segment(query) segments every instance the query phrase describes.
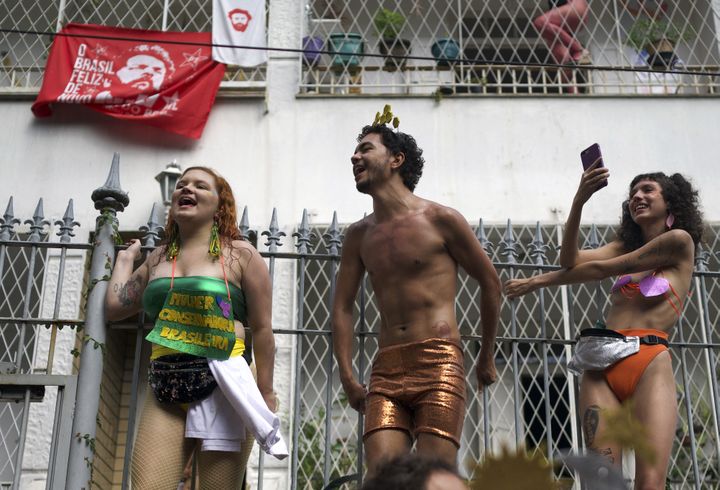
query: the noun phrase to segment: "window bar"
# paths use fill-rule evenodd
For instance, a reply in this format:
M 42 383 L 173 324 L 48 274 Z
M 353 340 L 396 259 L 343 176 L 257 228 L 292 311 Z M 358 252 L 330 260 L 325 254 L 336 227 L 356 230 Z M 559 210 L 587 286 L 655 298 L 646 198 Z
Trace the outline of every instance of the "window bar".
M 23 406 L 21 424 L 19 431 L 19 435 L 15 465 L 13 477 L 13 481 L 12 490 L 20 489 L 20 481 L 22 473 L 22 464 L 29 420 L 30 398 L 30 387 L 25 387 L 25 393 L 23 401 Z M 22 346 L 20 346 L 18 351 L 22 351 Z
M 268 231 L 264 231 L 262 235 L 267 237 L 266 245 L 270 254 L 269 261 L 269 272 L 271 287 L 271 292 L 274 292 L 275 264 L 276 259 L 275 255 L 278 251 L 278 247 L 282 245 L 281 238 L 287 235 L 279 229 L 277 214 L 277 209 L 273 208 L 271 220 Z M 258 490 L 262 490 L 263 486 L 264 462 L 265 454 L 263 450 L 259 451 L 258 468 Z
M 459 62 L 454 63 L 450 60 L 449 64 L 449 68 L 452 80 L 451 85 L 454 94 L 457 94 L 457 86 L 465 82 L 465 55 L 464 57 L 465 50 L 462 25 L 462 0 L 456 0 L 457 13 L 454 17 L 454 30 L 457 29 L 459 52 Z M 450 2 L 447 3 L 448 10 L 452 9 Z M 449 29 L 449 37 L 453 37 Z
M 164 0 L 163 10 L 162 23 L 161 30 L 163 31 L 167 31 L 168 27 L 168 17 L 170 2 L 170 0 Z
M 613 12 L 615 24 L 615 32 L 617 39 L 618 52 L 621 56 L 623 66 L 630 66 L 630 64 L 626 58 L 624 54 L 622 37 L 620 29 L 621 26 L 620 23 L 621 18 L 617 3 L 617 0 L 613 0 L 612 4 L 613 8 Z M 617 77 L 621 79 L 623 77 Z
M 70 199 L 62 220 L 56 220 L 55 225 L 61 227 L 57 233 L 60 238 L 60 244 L 69 243 L 74 235 L 73 227 L 81 225 L 74 220 L 73 203 L 73 199 Z M 54 305 L 53 320 L 59 319 L 59 314 L 67 252 L 67 248 L 62 246 L 58 274 L 58 281 Z M 51 333 L 46 372 L 48 375 L 52 373 L 52 369 L 57 332 L 57 324 L 53 322 Z
M 5 213 L 2 218 L 2 222 L 0 225 L 0 241 L 8 241 L 15 235 L 14 228 L 15 225 L 20 223 L 20 220 L 14 217 L 13 204 L 13 198 L 11 195 Z M 4 243 L 0 245 L 0 280 L 2 280 L 4 269 L 7 246 Z
M 137 420 L 140 367 L 144 334 L 144 311 L 140 311 L 137 316 L 137 322 L 135 340 L 134 355 L 128 413 L 128 421 L 121 486 L 121 490 L 127 490 L 134 443 L 135 424 Z M 139 227 L 145 233 L 142 240 L 144 247 L 148 247 L 143 255 L 143 262 L 150 253 L 150 248 L 154 248 L 159 240 L 159 234 L 163 229 L 161 222 L 166 212 L 154 202 L 147 225 Z M 149 393 L 148 396 L 155 396 Z
M 296 342 L 295 363 L 295 377 L 292 422 L 291 486 L 291 490 L 297 490 L 299 432 L 301 424 L 300 403 L 301 399 L 302 357 L 303 334 L 295 335 Z M 297 317 L 296 330 L 301 332 L 305 329 L 304 322 L 305 292 L 306 262 L 305 256 L 308 252 L 308 246 L 314 234 L 310 232 L 307 213 L 307 209 L 304 209 L 300 225 L 297 232 L 292 235 L 296 238 L 296 245 L 299 263 Z
M 600 281 L 595 281 L 594 288 L 595 292 L 593 298 L 593 303 L 596 308 L 596 319 L 604 319 L 603 312 L 599 298 L 604 298 L 602 286 Z M 587 239 L 587 244 L 583 249 L 597 249 L 600 245 L 598 230 L 595 224 L 592 223 L 589 236 Z
M 483 441 L 485 454 L 488 454 L 490 450 L 491 432 L 490 425 L 490 414 L 488 389 L 482 389 L 482 406 L 483 428 L 484 436 Z M 486 254 L 491 258 L 493 245 L 487 238 L 482 218 L 481 217 L 476 232 L 476 236 Z
M 43 227 L 50 224 L 44 217 L 43 206 L 43 199 L 40 198 L 34 213 L 32 220 L 26 220 L 24 224 L 30 224 L 31 233 L 28 239 L 29 242 L 38 242 L 48 233 L 43 230 Z M 23 318 L 30 318 L 30 299 L 32 291 L 33 283 L 35 279 L 34 274 L 36 257 L 39 252 L 37 247 L 33 245 L 30 251 L 30 255 L 27 280 L 25 287 L 25 293 L 23 299 Z M 25 352 L 25 342 L 27 323 L 22 323 L 19 334 L 18 347 L 16 362 L 16 369 L 19 374 L 21 370 L 23 353 Z M 32 372 L 33 368 L 32 363 L 29 367 L 29 371 Z M 31 359 L 31 355 L 28 354 L 27 358 Z
M 366 292 L 367 274 L 364 274 L 361 282 L 359 296 L 359 324 L 360 330 L 358 334 L 359 356 L 358 363 L 359 383 L 364 384 L 366 346 L 366 318 L 365 314 L 366 306 Z M 358 455 L 357 460 L 358 486 L 362 486 L 363 466 L 363 461 L 364 457 L 363 450 L 363 438 L 364 420 L 363 413 L 358 412 L 357 437 L 357 451 Z
M 580 425 L 580 416 L 577 405 L 578 381 L 578 377 L 570 373 L 568 375 L 568 386 L 569 412 L 575 416 L 571 418 L 571 442 L 573 450 L 579 453 L 582 448 L 582 435 L 579 429 Z M 562 285 L 560 288 L 561 302 L 563 321 L 563 339 L 572 339 L 575 324 L 573 314 L 574 302 L 571 285 Z M 563 225 L 559 221 L 556 225 L 557 235 L 557 243 L 561 245 L 563 234 Z M 565 358 L 569 360 L 572 355 L 572 344 L 565 344 L 564 351 Z M 576 481 L 579 481 L 579 474 L 574 471 Z M 575 488 L 579 488 L 576 484 Z
M 518 448 L 521 444 L 520 431 L 521 425 L 520 420 L 520 399 L 521 393 L 519 384 L 518 345 L 518 341 L 517 300 L 511 303 L 511 336 L 513 337 L 511 341 L 512 353 L 513 381 L 513 386 L 514 394 L 513 398 L 515 442 Z M 509 264 L 508 270 L 511 279 L 513 279 L 515 270 L 513 266 L 517 263 L 517 250 L 512 228 L 511 220 L 508 219 L 506 231 L 501 243 L 503 248 L 501 254 L 506 257 L 506 263 Z
M 327 334 L 328 346 L 326 360 L 326 371 L 327 381 L 325 393 L 325 405 L 326 409 L 325 418 L 325 449 L 323 467 L 323 477 L 324 485 L 328 485 L 331 469 L 331 445 L 332 415 L 333 360 L 332 335 Z M 335 292 L 339 253 L 342 243 L 342 237 L 339 231 L 337 223 L 337 212 L 334 210 L 332 221 L 327 233 L 323 234 L 323 238 L 327 240 L 329 252 L 332 258 L 330 262 L 330 294 L 328 298 L 328 305 L 331 312 Z M 328 332 L 331 332 L 331 315 L 328 318 Z
M 548 356 L 549 344 L 543 341 L 540 346 L 542 353 L 544 405 L 545 410 L 546 438 L 545 442 L 548 454 L 547 455 L 549 461 L 552 466 L 553 460 L 552 415 L 552 409 L 550 401 L 550 385 L 551 381 L 548 364 Z M 530 244 L 529 256 L 534 259 L 535 263 L 538 267 L 537 272 L 542 274 L 546 259 L 546 251 L 549 247 L 543 242 L 541 223 L 537 221 L 534 241 Z M 538 295 L 540 318 L 540 336 L 545 339 L 548 338 L 546 322 L 546 312 L 544 294 L 544 288 L 539 288 Z
M 64 14 L 66 6 L 66 1 L 68 0 L 59 0 L 58 11 L 58 18 L 56 24 L 56 32 L 58 32 L 62 29 L 64 17 Z
M 709 252 L 702 250 L 702 245 L 700 245 L 695 261 L 696 271 L 700 274 L 695 274 L 694 281 L 695 290 L 700 292 L 697 296 L 698 305 L 698 309 L 701 313 L 699 319 L 702 327 L 701 332 L 702 337 L 705 344 L 712 342 L 712 338 L 711 323 L 708 306 L 708 295 L 705 280 L 703 273 L 708 271 L 708 264 L 710 257 Z M 718 426 L 720 413 L 720 405 L 719 400 L 717 374 L 714 368 L 717 364 L 717 356 L 714 348 L 709 348 L 705 350 L 707 370 L 710 380 L 710 395 L 712 399 L 712 412 L 713 418 L 716 458 L 720 457 L 720 434 Z
M 701 482 L 697 457 L 697 443 L 693 423 L 693 412 L 690 386 L 690 382 L 687 370 L 687 358 L 686 351 L 688 347 L 684 345 L 679 345 L 681 361 L 680 366 L 682 375 L 683 399 L 688 424 L 688 430 L 690 437 L 690 448 L 693 474 L 694 478 L 694 489 L 699 490 Z M 684 334 L 682 326 L 684 313 L 676 325 L 676 329 L 679 335 L 679 340 L 681 344 L 685 344 Z

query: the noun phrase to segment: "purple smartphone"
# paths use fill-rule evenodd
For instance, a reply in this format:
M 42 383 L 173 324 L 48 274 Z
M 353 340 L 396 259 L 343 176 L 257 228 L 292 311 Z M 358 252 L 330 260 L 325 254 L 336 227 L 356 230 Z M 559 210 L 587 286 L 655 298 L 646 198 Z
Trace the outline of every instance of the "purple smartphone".
M 604 163 L 602 157 L 601 151 L 599 145 L 595 143 L 582 151 L 580 155 L 584 171 L 586 170 L 596 162 L 599 161 L 599 167 L 604 167 Z M 601 188 L 607 186 L 608 184 L 606 179 L 600 187 Z

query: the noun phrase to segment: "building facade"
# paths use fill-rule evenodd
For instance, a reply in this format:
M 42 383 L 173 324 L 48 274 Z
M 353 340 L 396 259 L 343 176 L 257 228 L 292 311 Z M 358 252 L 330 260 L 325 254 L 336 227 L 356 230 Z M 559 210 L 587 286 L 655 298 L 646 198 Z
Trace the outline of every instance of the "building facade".
M 578 24 L 566 19 L 561 26 L 587 50 L 594 66 L 558 67 L 553 48 L 539 33 L 538 19 L 547 8 L 545 2 L 415 1 L 270 0 L 267 4 L 268 45 L 292 50 L 270 52 L 268 62 L 255 68 L 229 67 L 201 140 L 197 141 L 107 117 L 81 106 L 57 105 L 51 119 L 35 119 L 29 109 L 41 83 L 50 37 L 26 31 L 55 32 L 68 21 L 159 30 L 209 31 L 212 3 L 205 0 L 4 0 L 0 2 L 0 52 L 0 116 L 3 121 L 0 202 L 13 198 L 4 240 L 28 242 L 35 226 L 51 233 L 38 240 L 60 243 L 62 225 L 12 224 L 12 217 L 36 216 L 38 199 L 43 198 L 44 220 L 61 222 L 69 199 L 73 199 L 73 243 L 91 243 L 98 215 L 89 196 L 106 178 L 113 151 L 120 154 L 119 179 L 131 202 L 118 216 L 120 233 L 130 236 L 147 224 L 153 204 L 162 199 L 154 177 L 175 159 L 183 167 L 198 164 L 214 167 L 230 181 L 241 209 L 247 207 L 249 227 L 258 232 L 258 247 L 274 265 L 274 327 L 279 330 L 276 381 L 286 435 L 300 453 L 283 463 L 252 457 L 251 481 L 263 480 L 264 488 L 309 488 L 354 471 L 357 458 L 357 418 L 342 402 L 336 373 L 332 375 L 328 336 L 294 335 L 295 330 L 327 331 L 337 245 L 343 226 L 372 211 L 370 198 L 355 191 L 350 162 L 358 131 L 387 103 L 400 118 L 400 129 L 415 136 L 428 163 L 415 193 L 456 208 L 496 246 L 493 257 L 507 276 L 512 259 L 534 264 L 530 246 L 538 229 L 546 244 L 557 246 L 581 172 L 579 151 L 595 142 L 600 143 L 612 181 L 585 206 L 584 222 L 597 224 L 595 246 L 610 238 L 633 175 L 652 171 L 681 172 L 698 188 L 711 231 L 706 248 L 716 255 L 720 204 L 714 167 L 720 115 L 720 1 L 592 1 Z M 524 351 L 517 339 L 546 337 L 570 341 L 580 325 L 601 313 L 605 303 L 591 301 L 589 289 L 578 289 L 576 306 L 568 305 L 567 292 L 548 293 L 548 331 L 530 319 L 535 314 L 530 299 L 520 307 L 530 326 L 516 330 L 514 306 L 504 303 L 501 380 L 489 399 L 475 396 L 461 454 L 476 459 L 506 441 L 528 445 L 552 436 L 555 426 L 567 441 L 554 449 L 582 446 L 577 428 L 528 411 L 521 399 L 562 400 L 557 418 L 573 419 L 575 381 L 539 350 Z M 75 374 L 78 363 L 71 353 L 83 343 L 73 329 L 56 331 L 30 323 L 33 341 L 15 339 L 18 318 L 86 319 L 89 259 L 93 247 L 51 248 L 6 245 L 0 252 L 5 311 L 0 311 L 8 353 L 23 344 L 28 372 Z M 95 479 L 99 488 L 121 487 L 126 441 L 134 406 L 142 402 L 142 380 L 136 378 L 136 329 L 130 323 L 109 328 L 96 443 Z M 21 461 L 22 488 L 43 488 L 48 482 L 50 414 L 57 406 L 49 388 L 44 402 L 32 403 L 24 447 L 8 443 L 24 418 L 0 397 L 0 429 L 9 460 L 0 470 L 0 488 L 10 487 L 18 470 L 10 461 Z M 683 393 L 707 405 L 704 441 L 685 464 L 675 455 L 679 483 L 717 478 L 718 437 L 715 363 L 686 375 L 691 382 Z M 692 337 L 696 325 L 712 329 L 720 301 L 715 276 L 709 275 L 708 296 L 689 316 L 686 332 L 711 353 L 717 350 L 711 337 Z M 458 303 L 462 328 L 469 346 L 479 331 L 473 300 L 477 287 L 462 282 Z M 305 252 L 328 256 L 313 263 L 272 254 L 300 254 L 302 239 L 291 235 L 303 229 L 316 233 Z M 643 29 L 672 42 L 671 55 L 657 56 Z M 361 310 L 370 333 L 378 326 L 370 289 Z M 500 253 L 508 227 L 517 233 L 518 256 Z M 366 369 L 375 352 L 372 334 L 361 365 Z M 406 61 L 381 56 L 381 52 L 410 47 L 395 56 L 411 55 Z M 551 376 L 537 381 L 542 366 L 551 366 Z M 552 250 L 541 265 L 554 265 Z M 343 53 L 317 55 L 312 48 Z M 710 271 L 718 271 L 716 258 L 710 259 Z

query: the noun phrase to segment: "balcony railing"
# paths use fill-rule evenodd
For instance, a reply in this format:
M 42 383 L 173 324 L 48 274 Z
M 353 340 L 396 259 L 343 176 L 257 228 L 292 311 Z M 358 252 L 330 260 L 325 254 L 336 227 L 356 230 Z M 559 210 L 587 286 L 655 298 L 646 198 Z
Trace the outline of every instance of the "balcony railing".
M 115 381 L 103 384 L 104 409 L 99 410 L 94 479 L 101 489 L 127 482 L 138 396 L 145 387 L 140 363 L 145 327 L 142 317 L 109 328 L 97 324 L 103 305 L 90 296 L 103 297 L 95 286 L 105 280 L 107 257 L 101 246 L 112 252 L 113 235 L 96 233 L 93 244 L 72 243 L 74 221 L 72 204 L 52 229 L 43 216 L 41 200 L 31 220 L 16 219 L 11 200 L 0 223 L 0 395 L 0 487 L 46 471 L 49 479 L 63 477 L 69 449 L 80 433 L 71 434 L 63 411 L 72 404 L 76 379 L 66 361 L 81 344 L 80 377 L 95 365 Z M 263 236 L 259 249 L 268 262 L 274 297 L 297 300 L 275 302 L 274 331 L 279 348 L 275 368 L 283 423 L 293 455 L 279 467 L 257 457 L 251 460 L 251 479 L 262 489 L 262 472 L 285 475 L 292 489 L 322 489 L 329 481 L 362 472 L 361 437 L 363 421 L 344 399 L 332 355 L 330 312 L 343 230 L 336 224 L 310 228 L 305 215 L 298 225 L 280 225 L 275 211 L 264 229 L 252 228 L 245 213 L 239 227 L 242 236 Z M 557 478 L 578 480 L 559 455 L 582 448 L 577 412 L 577 379 L 564 368 L 577 331 L 601 317 L 608 302 L 609 282 L 543 289 L 516 301 L 503 301 L 496 353 L 498 382 L 483 392 L 470 389 L 459 460 L 479 461 L 505 444 L 543 449 L 557 465 Z M 701 252 L 697 254 L 692 291 L 670 340 L 679 409 L 667 483 L 673 488 L 716 488 L 720 477 L 717 470 L 720 453 L 718 381 L 720 344 L 715 326 L 720 315 L 720 225 L 708 225 Z M 480 222 L 475 233 L 503 280 L 557 268 L 561 227 L 554 224 L 492 226 Z M 380 316 L 371 283 L 364 278 L 355 308 L 357 348 L 353 362 L 362 382 L 367 381 L 372 360 L 376 356 Z M 468 386 L 474 386 L 473 366 L 482 338 L 477 283 L 464 274 L 460 275 L 455 307 L 466 359 Z M 587 248 L 598 248 L 614 238 L 612 226 L 582 226 L 581 240 Z M 158 211 L 154 208 L 147 225 L 139 233 L 148 249 L 155 245 L 160 228 Z M 84 265 L 94 257 L 102 257 L 88 277 Z M 75 405 L 76 414 L 92 404 L 87 395 Z M 95 341 L 90 326 L 107 334 L 106 342 Z M 95 355 L 94 364 L 84 364 L 84 354 Z M 110 222 L 98 219 L 98 226 L 111 226 Z M 95 412 L 87 418 L 94 427 Z M 45 396 L 36 389 L 47 385 Z
M 524 0 L 497 1 L 472 0 L 441 2 L 411 2 L 403 0 L 310 0 L 307 5 L 301 43 L 305 52 L 301 75 L 301 92 L 309 94 L 489 94 L 686 95 L 714 95 L 718 93 L 718 79 L 704 73 L 716 73 L 720 60 L 718 41 L 719 6 L 709 0 L 615 0 L 589 3 L 584 0 L 570 0 L 556 9 L 544 2 Z M 652 73 L 626 71 L 633 68 L 654 69 Z M 605 67 L 603 71 L 588 69 L 589 66 Z M 692 72 L 688 74 L 666 73 L 673 71 Z M 339 54 L 317 54 L 321 50 Z
M 202 0 L 47 0 L 17 0 L 0 3 L 0 24 L 3 28 L 24 31 L 57 32 L 68 22 L 88 23 L 120 27 L 188 32 L 209 32 L 212 28 L 212 2 Z M 31 33 L 0 33 L 0 93 L 12 93 L 33 92 L 40 88 L 51 41 L 50 37 Z M 262 64 L 252 68 L 228 66 L 221 88 L 240 89 L 255 92 L 264 90 L 266 79 L 266 65 Z

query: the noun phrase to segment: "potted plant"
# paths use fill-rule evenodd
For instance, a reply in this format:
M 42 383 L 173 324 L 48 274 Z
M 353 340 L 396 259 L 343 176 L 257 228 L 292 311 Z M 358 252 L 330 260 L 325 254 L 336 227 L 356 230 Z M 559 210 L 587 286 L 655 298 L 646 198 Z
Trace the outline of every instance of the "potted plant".
M 460 49 L 458 44 L 453 38 L 440 38 L 435 41 L 431 47 L 431 52 L 436 61 L 439 66 L 448 66 L 453 61 L 457 59 L 460 53 Z
M 303 54 L 303 61 L 306 66 L 313 67 L 317 66 L 321 62 L 322 52 L 324 45 L 324 40 L 318 36 L 306 36 L 302 38 Z
M 691 39 L 695 33 L 689 25 L 682 30 L 669 20 L 661 18 L 639 17 L 632 26 L 628 34 L 627 43 L 638 51 L 646 51 L 648 55 L 647 63 L 650 67 L 666 69 L 672 66 L 677 60 L 674 50 L 678 41 Z
M 393 71 L 404 68 L 406 64 L 405 56 L 409 55 L 411 48 L 411 41 L 399 38 L 399 35 L 405 23 L 406 19 L 401 13 L 385 8 L 380 8 L 376 13 L 373 20 L 379 37 L 379 50 L 386 58 L 385 65 L 385 69 L 389 71 Z
M 332 56 L 331 65 L 331 69 L 337 72 L 341 72 L 346 70 L 351 73 L 358 72 L 364 51 L 364 43 L 360 34 L 356 33 L 336 33 L 330 35 L 328 39 L 328 50 L 337 53 Z

